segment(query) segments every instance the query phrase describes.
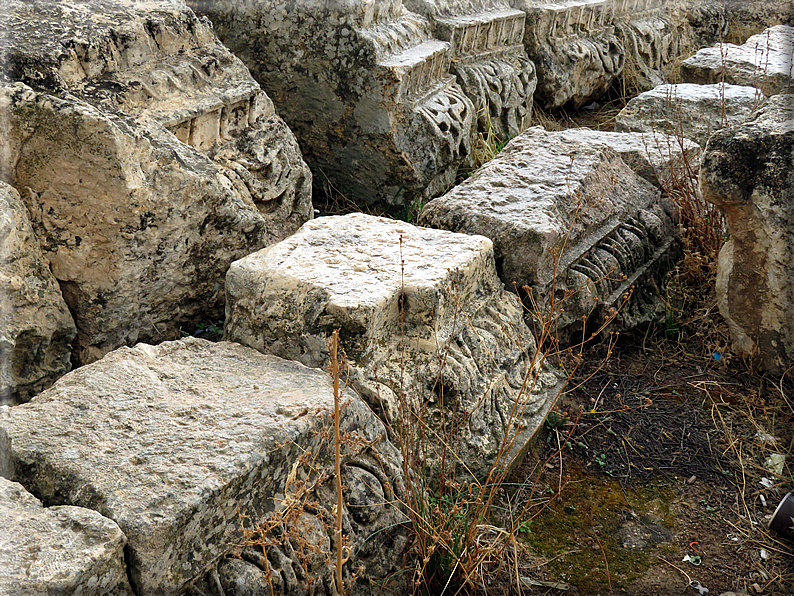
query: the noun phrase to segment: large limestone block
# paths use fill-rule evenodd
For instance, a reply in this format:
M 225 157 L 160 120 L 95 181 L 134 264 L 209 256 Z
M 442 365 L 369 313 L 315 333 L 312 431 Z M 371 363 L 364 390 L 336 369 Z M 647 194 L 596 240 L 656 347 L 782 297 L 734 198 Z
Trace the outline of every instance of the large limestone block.
M 192 7 L 211 18 L 221 39 L 240 56 L 269 95 L 298 138 L 316 179 L 358 203 L 410 204 L 418 198 L 438 195 L 453 182 L 459 165 L 469 161 L 476 117 L 474 108 L 449 71 L 451 56 L 449 43 L 433 37 L 428 19 L 407 10 L 399 0 L 380 1 L 356 0 L 346 2 L 319 0 L 285 3 L 278 0 L 255 0 L 234 3 L 221 0 L 191 0 Z
M 720 252 L 718 265 L 717 292 L 720 311 L 730 326 L 734 353 L 757 360 L 763 368 L 779 374 L 794 365 L 794 291 L 791 286 L 794 275 L 794 161 L 794 94 L 772 96 L 751 122 L 716 133 L 707 144 L 700 175 L 700 187 L 704 198 L 719 206 L 725 213 L 730 237 Z
M 0 41 L 10 78 L 27 83 L 5 84 L 0 97 L 7 117 L 2 122 L 5 144 L 0 177 L 19 190 L 78 327 L 76 362 L 91 362 L 113 348 L 140 340 L 155 341 L 179 337 L 179 326 L 221 314 L 224 273 L 230 261 L 289 235 L 311 216 L 311 177 L 293 136 L 243 64 L 216 40 L 209 22 L 196 17 L 181 0 L 107 2 L 99 0 L 70 4 L 49 0 L 32 4 L 13 1 L 5 4 L 0 24 L 7 33 Z
M 323 366 L 328 358 L 325 336 L 340 327 L 353 385 L 385 419 L 403 424 L 407 406 L 417 409 L 437 437 L 446 437 L 457 457 L 444 450 L 442 442 L 430 441 L 428 465 L 437 467 L 445 454 L 448 467 L 459 457 L 473 474 L 482 476 L 495 461 L 501 441 L 514 436 L 516 456 L 541 423 L 556 394 L 557 377 L 541 368 L 533 337 L 522 318 L 523 310 L 514 295 L 503 290 L 494 267 L 492 245 L 487 238 L 427 229 L 355 213 L 350 216 L 321 218 L 305 224 L 295 236 L 234 263 L 227 274 L 227 299 L 226 338 L 312 366 Z M 445 423 L 460 424 L 459 434 L 446 436 Z M 515 406 L 518 414 L 512 425 L 508 423 Z
M 630 100 L 624 109 L 616 116 L 615 129 L 621 132 L 651 132 L 664 133 L 691 139 L 704 147 L 711 134 L 720 129 L 745 122 L 766 98 L 756 87 L 725 84 L 703 85 L 683 83 L 668 85 L 661 85 Z
M 28 213 L 16 190 L 0 181 L 0 403 L 25 401 L 52 384 L 56 379 L 70 370 L 71 345 L 76 333 L 74 322 L 64 301 L 59 287 L 50 270 L 28 218 Z
M 700 161 L 701 147 L 689 139 L 661 133 L 638 133 L 599 131 L 587 128 L 572 128 L 559 132 L 559 138 L 569 142 L 609 147 L 619 154 L 621 158 L 636 174 L 654 184 L 666 189 L 676 180 L 696 168 Z
M 116 523 L 92 510 L 70 506 L 43 507 L 41 502 L 28 492 L 19 484 L 0 477 L 0 518 L 4 521 L 0 535 L 0 593 L 6 596 L 47 596 L 59 594 L 78 594 L 88 596 L 134 596 L 127 579 L 123 550 L 127 540 Z
M 624 79 L 627 83 L 641 90 L 648 90 L 664 83 L 669 70 L 677 61 L 694 43 L 694 33 L 686 18 L 682 0 L 613 0 L 613 22 L 616 34 L 625 48 L 626 60 Z
M 328 374 L 233 344 L 190 338 L 153 346 L 144 344 L 114 351 L 101 360 L 75 370 L 28 403 L 12 408 L 0 424 L 10 436 L 15 479 L 48 504 L 66 504 L 93 509 L 116 522 L 127 537 L 129 573 L 137 594 L 174 595 L 219 562 L 241 542 L 241 523 L 255 523 L 274 509 L 284 509 L 289 496 L 295 494 L 295 483 L 307 479 L 305 465 L 315 464 L 313 480 L 325 486 L 332 481 L 333 460 L 327 439 L 329 426 L 328 412 L 333 410 L 333 390 Z M 345 529 L 354 559 L 349 563 L 354 569 L 359 561 L 371 575 L 391 571 L 401 555 L 400 528 L 393 526 L 402 519 L 395 505 L 394 479 L 401 473 L 400 455 L 386 438 L 384 426 L 354 394 L 346 390 L 341 428 L 351 439 L 343 448 L 345 454 L 343 480 L 348 487 L 362 478 L 372 483 L 372 499 L 359 504 L 361 514 L 345 508 Z M 308 502 L 321 504 L 326 511 L 308 508 L 318 525 L 336 501 L 322 486 L 319 496 L 308 490 Z M 288 567 L 284 577 L 303 577 L 299 562 L 273 545 L 273 559 Z M 320 460 L 304 462 L 301 458 L 313 450 L 321 454 Z
M 674 245 L 676 215 L 672 204 L 659 198 L 659 192 L 633 172 L 610 147 L 535 126 L 511 141 L 496 158 L 482 167 L 471 178 L 427 205 L 420 217 L 420 224 L 461 232 L 486 235 L 493 241 L 498 272 L 506 285 L 530 286 L 543 320 L 556 315 L 556 332 L 565 340 L 569 329 L 581 329 L 582 318 L 592 314 L 591 322 L 602 319 L 611 309 L 622 305 L 623 297 L 634 287 L 634 296 L 618 315 L 626 327 L 655 317 L 660 306 L 655 280 L 665 271 L 667 256 Z
M 528 55 L 537 68 L 538 83 L 535 95 L 536 101 L 546 109 L 568 106 L 579 107 L 600 98 L 623 68 L 625 59 L 624 47 L 616 36 L 611 22 L 615 12 L 610 0 L 565 0 L 557 2 L 538 0 L 511 0 L 511 6 L 526 12 L 524 43 Z
M 523 44 L 525 13 L 512 8 L 506 0 L 410 0 L 405 3 L 410 10 L 429 18 L 434 36 L 451 44 L 451 69 L 462 89 L 472 102 L 476 112 L 479 131 L 486 134 L 491 133 L 504 140 L 519 134 L 529 123 L 537 80 L 534 64 L 528 59 Z
M 726 43 L 702 49 L 681 64 L 681 74 L 684 81 L 692 83 L 709 84 L 723 82 L 739 85 L 756 87 L 768 96 L 780 93 L 794 93 L 794 27 L 787 25 L 777 25 L 751 37 L 741 46 Z

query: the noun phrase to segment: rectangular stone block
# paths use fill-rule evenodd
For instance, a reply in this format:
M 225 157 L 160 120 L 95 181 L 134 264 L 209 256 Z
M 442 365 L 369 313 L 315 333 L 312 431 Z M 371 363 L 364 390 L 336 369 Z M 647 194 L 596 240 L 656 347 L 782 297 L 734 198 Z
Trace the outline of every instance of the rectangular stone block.
M 319 433 L 328 422 L 322 415 L 334 407 L 332 386 L 328 374 L 271 356 L 264 356 L 244 346 L 189 338 L 153 346 L 144 344 L 115 351 L 96 363 L 79 368 L 27 404 L 10 409 L 0 423 L 10 438 L 15 479 L 49 505 L 72 505 L 92 509 L 116 522 L 128 539 L 130 576 L 137 594 L 175 595 L 241 542 L 241 514 L 255 521 L 274 508 L 301 453 L 322 439 Z M 342 427 L 365 441 L 381 441 L 382 466 L 401 467 L 384 436 L 385 430 L 364 404 L 349 392 Z M 350 543 L 361 545 L 363 536 Z
M 516 296 L 504 290 L 494 267 L 491 241 L 484 237 L 416 227 L 406 223 L 358 214 L 338 217 L 323 217 L 308 223 L 289 239 L 235 262 L 227 275 L 227 311 L 225 338 L 311 366 L 324 367 L 328 360 L 327 336 L 340 327 L 352 385 L 384 420 L 401 424 L 411 407 L 420 412 L 431 430 L 448 441 L 430 441 L 425 462 L 434 477 L 445 457 L 449 471 L 483 477 L 494 463 L 505 465 L 520 455 L 543 420 L 559 389 L 559 379 L 545 368 Z M 512 446 L 496 462 L 503 439 Z M 453 434 L 448 428 L 459 425 Z
M 69 506 L 43 507 L 41 502 L 25 490 L 22 485 L 0 477 L 0 517 L 2 524 L 0 535 L 0 593 L 6 596 L 48 596 L 58 594 L 78 594 L 82 596 L 134 596 L 127 578 L 123 550 L 127 540 L 116 523 L 92 510 Z
M 509 287 L 530 286 L 544 322 L 551 316 L 562 339 L 566 337 L 565 329 L 576 324 L 581 328 L 582 320 L 592 314 L 598 321 L 619 305 L 633 287 L 636 293 L 619 315 L 627 327 L 654 317 L 661 305 L 654 280 L 675 240 L 675 209 L 669 201 L 661 200 L 657 190 L 636 175 L 607 144 L 592 143 L 571 133 L 546 131 L 535 126 L 510 142 L 500 154 L 463 183 L 427 205 L 418 220 L 424 225 L 492 238 L 497 267 L 503 282 Z

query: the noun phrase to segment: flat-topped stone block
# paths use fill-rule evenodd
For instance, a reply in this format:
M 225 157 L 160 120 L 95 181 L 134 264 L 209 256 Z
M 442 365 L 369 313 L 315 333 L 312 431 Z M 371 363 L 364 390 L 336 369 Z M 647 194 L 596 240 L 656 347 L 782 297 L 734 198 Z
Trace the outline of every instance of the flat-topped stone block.
M 505 291 L 496 275 L 490 239 L 416 227 L 405 223 L 358 214 L 323 218 L 307 223 L 291 238 L 233 263 L 227 276 L 227 301 L 226 338 L 312 366 L 324 366 L 328 358 L 325 336 L 340 327 L 352 384 L 385 419 L 400 421 L 408 406 L 426 411 L 425 420 L 443 437 L 443 420 L 463 421 L 459 436 L 448 438 L 457 456 L 447 453 L 447 466 L 459 457 L 475 475 L 482 475 L 494 462 L 503 437 L 515 436 L 515 457 L 543 420 L 557 388 L 557 378 L 540 367 L 534 340 L 522 317 L 522 309 L 515 296 Z M 443 445 L 437 444 L 427 463 L 436 466 L 444 454 Z M 513 425 L 506 423 L 516 403 L 519 414 Z
M 794 25 L 777 25 L 750 37 L 742 46 L 725 43 L 702 49 L 681 64 L 681 76 L 686 83 L 711 84 L 722 82 L 738 85 L 755 87 L 768 96 L 780 93 L 794 93 Z
M 281 504 L 291 482 L 305 477 L 300 456 L 325 444 L 322 458 L 313 465 L 325 465 L 330 448 L 320 432 L 330 424 L 326 414 L 333 409 L 333 388 L 328 374 L 233 344 L 192 338 L 151 346 L 144 344 L 115 351 L 96 363 L 79 368 L 28 403 L 10 409 L 0 423 L 11 439 L 14 478 L 47 504 L 68 504 L 92 509 L 115 521 L 127 537 L 129 572 L 137 594 L 177 595 L 241 543 L 241 515 L 255 523 Z M 397 508 L 383 502 L 395 499 L 391 481 L 401 470 L 400 455 L 386 439 L 384 426 L 356 396 L 346 391 L 342 428 L 359 442 L 346 451 L 344 478 L 357 475 L 361 465 L 377 482 L 381 497 L 366 517 L 346 511 L 348 542 L 355 554 L 369 536 L 402 520 Z M 391 560 L 383 572 L 389 573 L 400 556 L 399 528 L 391 528 L 355 556 L 366 568 L 371 561 Z M 302 563 L 281 552 L 292 573 Z M 332 507 L 326 493 L 313 498 Z M 394 545 L 394 551 L 385 552 L 381 541 Z
M 567 0 L 556 2 L 533 0 L 511 0 L 510 5 L 526 13 L 524 43 L 527 54 L 537 67 L 538 83 L 535 93 L 536 101 L 544 108 L 549 109 L 567 106 L 579 107 L 601 97 L 623 68 L 625 61 L 625 50 L 619 39 L 615 36 L 612 21 L 615 11 L 610 0 Z
M 506 285 L 530 286 L 544 321 L 553 315 L 563 340 L 569 328 L 581 327 L 582 318 L 591 315 L 600 320 L 611 309 L 621 305 L 625 295 L 634 287 L 634 295 L 619 315 L 624 325 L 631 326 L 654 317 L 661 305 L 654 280 L 664 273 L 668 253 L 674 245 L 676 213 L 671 203 L 660 198 L 657 189 L 637 176 L 610 147 L 576 138 L 575 133 L 546 132 L 542 127 L 533 127 L 511 141 L 500 154 L 463 183 L 427 205 L 419 218 L 422 225 L 491 237 L 500 276 Z
M 0 364 L 0 403 L 27 401 L 34 395 L 52 384 L 56 379 L 70 370 L 72 345 L 76 332 L 74 322 L 64 301 L 57 283 L 42 252 L 37 238 L 30 223 L 27 211 L 16 190 L 0 181 L 0 281 Z
M 763 104 L 765 97 L 756 87 L 725 84 L 703 85 L 684 83 L 668 85 L 661 85 L 630 100 L 624 109 L 616 116 L 615 129 L 621 132 L 656 132 L 685 137 L 694 140 L 702 147 L 714 131 L 744 122 Z
M 599 131 L 587 128 L 573 128 L 560 131 L 559 136 L 563 140 L 598 146 L 607 146 L 614 150 L 631 169 L 641 177 L 656 185 L 667 188 L 672 180 L 696 168 L 699 163 L 701 151 L 700 146 L 692 140 L 662 133 L 642 133 Z
M 719 255 L 716 290 L 720 312 L 727 320 L 736 354 L 756 361 L 764 369 L 781 375 L 794 364 L 794 292 L 791 287 L 794 276 L 794 187 L 791 176 L 794 159 L 794 94 L 780 94 L 770 98 L 765 106 L 748 122 L 717 133 L 711 137 L 704 154 L 700 175 L 700 188 L 705 199 L 717 205 L 724 211 L 730 236 Z
M 245 3 L 190 1 L 192 7 L 211 18 L 220 38 L 247 64 L 298 138 L 304 155 L 318 180 L 357 204 L 411 205 L 416 199 L 436 196 L 453 182 L 459 166 L 469 163 L 475 130 L 476 111 L 449 71 L 452 54 L 450 43 L 434 36 L 427 18 L 408 11 L 401 1 L 377 2 L 354 0 L 349 2 L 257 0 Z
M 127 578 L 123 549 L 127 541 L 116 523 L 93 510 L 70 506 L 43 507 L 41 502 L 25 490 L 22 485 L 0 477 L 0 518 L 4 521 L 0 538 L 0 593 L 6 596 L 25 596 L 59 594 L 79 594 L 87 596 L 134 596 Z

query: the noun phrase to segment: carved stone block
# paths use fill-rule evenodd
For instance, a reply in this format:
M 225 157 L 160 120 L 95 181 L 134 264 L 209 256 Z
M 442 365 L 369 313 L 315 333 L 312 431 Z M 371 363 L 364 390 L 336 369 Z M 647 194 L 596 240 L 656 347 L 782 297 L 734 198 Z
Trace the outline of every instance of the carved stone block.
M 508 1 L 490 0 L 463 1 L 459 0 L 434 1 L 428 0 L 411 0 L 405 3 L 409 9 L 429 18 L 434 36 L 449 43 L 451 52 L 451 71 L 456 75 L 457 81 L 475 107 L 479 132 L 495 134 L 499 138 L 505 140 L 519 134 L 531 119 L 534 92 L 537 82 L 534 64 L 529 60 L 523 46 L 525 13 L 510 7 Z
M 544 108 L 558 108 L 568 105 L 579 107 L 600 98 L 623 68 L 625 59 L 624 47 L 614 33 L 612 22 L 616 10 L 610 0 L 566 0 L 562 3 L 534 0 L 511 0 L 511 6 L 526 12 L 524 43 L 528 55 L 537 68 L 538 80 L 535 98 Z
M 752 36 L 742 45 L 722 44 L 702 49 L 682 63 L 681 72 L 683 80 L 690 83 L 713 84 L 724 82 L 738 85 L 755 87 L 768 96 L 780 93 L 794 93 L 794 27 L 787 25 L 779 25 Z
M 242 539 L 242 527 L 251 528 L 277 510 L 304 504 L 289 501 L 304 480 L 318 484 L 306 492 L 306 525 L 328 540 L 328 532 L 320 521 L 327 520 L 335 500 L 333 489 L 333 445 L 328 439 L 334 400 L 332 384 L 327 374 L 235 344 L 190 338 L 153 346 L 144 344 L 114 351 L 101 360 L 73 371 L 29 403 L 11 408 L 0 424 L 10 437 L 15 479 L 46 502 L 90 508 L 115 521 L 127 537 L 129 575 L 137 594 L 179 595 L 232 552 Z M 343 481 L 351 492 L 359 481 L 370 483 L 372 495 L 362 495 L 355 510 L 348 506 L 356 500 L 351 496 L 344 510 L 344 531 L 353 555 L 349 570 L 361 563 L 371 577 L 396 571 L 406 540 L 403 517 L 395 500 L 402 498 L 397 480 L 402 471 L 401 456 L 385 436 L 385 427 L 357 396 L 345 389 L 341 429 L 350 440 L 343 445 Z M 272 555 L 285 579 L 302 573 L 302 560 L 275 546 Z M 331 581 L 324 553 L 314 553 L 319 558 L 311 578 L 301 577 L 302 584 Z M 302 459 L 306 453 L 316 453 L 316 459 Z
M 724 84 L 706 85 L 683 83 L 671 85 L 662 85 L 631 99 L 615 120 L 615 131 L 626 132 L 662 133 L 692 139 L 703 147 L 712 133 L 725 127 L 735 125 L 745 121 L 763 104 L 765 97 L 759 90 L 753 87 Z
M 661 199 L 651 184 L 638 177 L 611 148 L 565 134 L 532 127 L 510 142 L 502 153 L 449 193 L 429 203 L 421 215 L 420 224 L 472 234 L 481 234 L 492 238 L 498 271 L 506 286 L 530 287 L 542 321 L 555 316 L 554 324 L 564 340 L 573 329 L 580 331 L 583 317 L 591 316 L 590 323 L 601 321 L 610 309 L 618 307 L 633 287 L 632 299 L 620 310 L 619 321 L 628 328 L 656 316 L 661 305 L 656 283 L 667 267 L 666 261 L 675 244 L 675 210 L 672 204 Z
M 211 18 L 221 39 L 240 56 L 274 101 L 280 113 L 299 138 L 304 155 L 320 184 L 328 183 L 336 191 L 358 203 L 410 204 L 418 198 L 436 196 L 453 182 L 458 168 L 469 159 L 476 115 L 472 104 L 449 73 L 451 55 L 450 44 L 434 37 L 428 20 L 407 10 L 400 1 L 357 0 L 350 2 L 328 2 L 321 0 L 287 3 L 271 0 L 259 0 L 243 4 L 192 0 L 190 5 Z
M 134 596 L 127 579 L 123 548 L 127 541 L 116 523 L 92 510 L 70 506 L 43 507 L 41 502 L 17 483 L 0 476 L 0 516 L 4 522 L 0 535 L 0 592 L 5 596 L 22 596 L 58 594 L 79 594 L 87 596 Z
M 587 144 L 591 146 L 607 146 L 617 152 L 621 158 L 636 174 L 655 185 L 666 189 L 672 181 L 697 168 L 700 162 L 701 148 L 695 142 L 688 139 L 662 133 L 636 133 L 601 131 L 585 128 L 571 128 L 559 132 L 559 139 L 567 141 Z
M 57 283 L 42 252 L 28 217 L 28 213 L 16 190 L 0 181 L 0 403 L 25 401 L 52 384 L 56 379 L 70 370 L 72 342 L 76 334 L 74 322 L 64 301 Z
M 208 21 L 196 17 L 181 0 L 163 0 L 145 5 L 127 0 L 111 3 L 98 0 L 69 5 L 52 0 L 31 4 L 14 0 L 4 5 L 0 24 L 7 33 L 0 42 L 11 79 L 26 82 L 3 86 L 5 159 L 0 164 L 0 177 L 20 191 L 78 328 L 75 361 L 88 363 L 120 345 L 179 337 L 179 327 L 222 310 L 224 269 L 230 261 L 289 235 L 312 215 L 310 174 L 294 138 L 243 64 L 218 42 Z
M 475 477 L 485 474 L 496 459 L 502 439 L 514 437 L 514 450 L 499 462 L 504 465 L 517 455 L 542 422 L 557 390 L 557 377 L 541 368 L 533 338 L 522 317 L 523 310 L 514 295 L 504 290 L 495 272 L 491 242 L 487 238 L 420 228 L 391 220 L 357 214 L 322 218 L 305 224 L 295 236 L 234 263 L 227 274 L 227 301 L 226 338 L 312 366 L 325 366 L 328 356 L 325 336 L 340 327 L 353 386 L 384 419 L 402 424 L 412 409 L 442 441 L 428 441 L 427 465 L 436 470 L 444 460 L 451 471 L 461 460 Z
M 730 237 L 720 252 L 717 275 L 717 295 L 720 312 L 727 320 L 733 342 L 733 351 L 738 355 L 756 360 L 762 368 L 780 375 L 794 364 L 794 293 L 791 282 L 794 277 L 794 186 L 792 180 L 794 157 L 794 94 L 780 94 L 772 97 L 751 121 L 719 132 L 712 136 L 706 149 L 700 174 L 700 186 L 704 198 L 720 207 L 725 213 Z

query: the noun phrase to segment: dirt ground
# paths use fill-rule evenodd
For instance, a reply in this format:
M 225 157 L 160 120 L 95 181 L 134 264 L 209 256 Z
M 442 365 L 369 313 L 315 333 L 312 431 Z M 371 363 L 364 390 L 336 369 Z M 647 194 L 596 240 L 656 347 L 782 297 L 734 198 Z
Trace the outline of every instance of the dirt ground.
M 546 435 L 536 454 L 544 467 L 540 473 L 536 458 L 528 458 L 513 480 L 525 486 L 510 496 L 508 509 L 515 512 L 528 497 L 534 482 L 535 515 L 520 536 L 530 554 L 523 568 L 527 593 L 655 596 L 733 593 L 737 594 L 794 595 L 794 542 L 776 536 L 766 525 L 782 496 L 794 488 L 794 384 L 755 373 L 727 352 L 727 331 L 718 316 L 708 306 L 705 313 L 676 328 L 656 328 L 618 339 L 610 353 L 606 343 L 585 351 L 574 383 L 546 424 Z M 787 456 L 785 468 L 777 475 L 765 460 L 774 452 Z

